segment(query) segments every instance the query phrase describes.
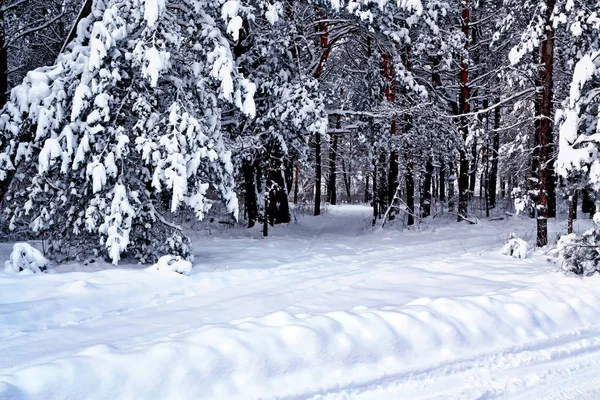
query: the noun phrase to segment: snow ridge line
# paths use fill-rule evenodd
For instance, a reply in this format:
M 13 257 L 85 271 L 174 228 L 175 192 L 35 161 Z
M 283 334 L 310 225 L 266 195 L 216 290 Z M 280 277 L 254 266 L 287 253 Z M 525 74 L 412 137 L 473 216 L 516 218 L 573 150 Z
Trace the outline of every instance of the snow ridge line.
M 161 394 L 165 398 L 182 391 L 196 398 L 246 398 L 263 397 L 267 394 L 283 397 L 328 389 L 331 381 L 345 385 L 376 380 L 391 374 L 407 374 L 426 367 L 420 360 L 427 355 L 427 364 L 437 364 L 460 357 L 472 356 L 490 349 L 500 349 L 526 341 L 549 338 L 549 333 L 568 332 L 575 326 L 592 325 L 600 314 L 598 295 L 590 291 L 557 285 L 543 284 L 534 288 L 501 295 L 446 299 L 419 299 L 404 307 L 364 308 L 318 314 L 292 314 L 279 312 L 250 321 L 208 326 L 189 332 L 173 335 L 127 349 L 119 349 L 107 346 L 95 346 L 75 355 L 44 364 L 22 369 L 0 377 L 6 384 L 0 393 L 0 398 L 40 376 L 49 377 L 23 395 L 44 397 L 53 393 L 59 398 L 77 396 L 75 379 L 83 375 L 96 389 L 98 397 L 127 398 L 130 390 L 138 396 Z M 575 295 L 590 301 L 577 303 Z M 529 310 L 528 305 L 537 304 L 537 309 Z

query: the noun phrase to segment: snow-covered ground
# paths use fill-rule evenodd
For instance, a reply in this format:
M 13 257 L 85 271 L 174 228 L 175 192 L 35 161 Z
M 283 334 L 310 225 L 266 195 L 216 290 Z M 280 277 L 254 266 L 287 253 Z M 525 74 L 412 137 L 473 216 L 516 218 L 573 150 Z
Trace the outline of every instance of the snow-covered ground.
M 563 276 L 540 250 L 524 261 L 499 254 L 511 231 L 531 242 L 535 236 L 533 221 L 516 218 L 473 225 L 434 221 L 419 232 L 370 229 L 370 208 L 359 206 L 333 207 L 325 216 L 301 218 L 298 224 L 275 228 L 268 239 L 258 238 L 258 233 L 234 229 L 211 236 L 199 234 L 195 241 L 196 260 L 190 277 L 135 266 L 109 267 L 103 264 L 61 266 L 49 274 L 0 274 L 0 399 L 274 399 L 470 399 L 493 398 L 535 399 L 600 399 L 600 276 L 583 279 Z M 11 245 L 0 244 L 0 264 L 9 256 Z M 554 232 L 566 228 L 555 222 Z

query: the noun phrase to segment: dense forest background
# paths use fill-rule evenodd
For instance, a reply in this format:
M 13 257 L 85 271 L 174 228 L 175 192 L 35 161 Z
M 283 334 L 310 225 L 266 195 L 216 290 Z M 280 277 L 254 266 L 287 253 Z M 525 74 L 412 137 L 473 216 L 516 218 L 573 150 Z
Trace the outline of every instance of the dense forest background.
M 292 206 L 319 215 L 325 204 L 371 203 L 374 224 L 399 223 L 408 226 L 444 214 L 472 223 L 477 219 L 518 212 L 537 219 L 537 246 L 548 245 L 547 218 L 568 215 L 570 232 L 579 201 L 590 218 L 595 214 L 600 177 L 597 166 L 600 23 L 597 0 L 482 0 L 322 1 L 94 0 L 4 0 L 0 7 L 0 188 L 2 235 L 8 238 L 42 235 L 50 239 L 49 252 L 60 260 L 101 252 L 116 263 L 124 253 L 149 262 L 162 253 L 189 254 L 189 241 L 184 233 L 186 223 L 225 203 L 224 213 L 252 227 L 260 223 L 265 237 L 271 225 L 292 221 Z

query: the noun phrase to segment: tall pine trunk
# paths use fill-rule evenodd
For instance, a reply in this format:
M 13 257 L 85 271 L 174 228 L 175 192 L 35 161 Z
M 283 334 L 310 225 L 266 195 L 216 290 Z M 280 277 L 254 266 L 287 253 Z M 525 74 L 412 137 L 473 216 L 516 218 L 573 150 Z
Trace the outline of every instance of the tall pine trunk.
M 313 75 L 314 79 L 320 79 L 326 62 L 331 51 L 329 43 L 329 34 L 327 21 L 324 19 L 324 15 L 319 13 L 317 14 L 321 20 L 318 24 L 319 28 L 319 37 L 321 49 L 321 55 L 315 71 Z M 321 211 L 321 196 L 322 174 L 321 133 L 315 133 L 315 165 L 316 163 L 315 172 L 315 186 L 314 209 L 314 215 L 320 215 Z
M 496 107 L 494 111 L 494 117 L 492 141 L 491 158 L 491 165 L 489 174 L 488 189 L 488 200 L 489 208 L 492 209 L 496 207 L 498 176 L 499 155 L 500 139 L 499 131 L 501 120 L 500 108 Z M 500 99 L 496 98 L 495 102 L 498 103 Z
M 321 197 L 322 175 L 322 171 L 321 148 L 321 134 L 317 133 L 315 136 L 315 185 L 314 208 L 314 216 L 320 215 L 321 211 Z
M 0 7 L 0 108 L 4 107 L 7 101 L 8 91 L 8 60 L 4 14 Z M 3 180 L 0 180 L 0 204 L 1 204 L 8 191 L 11 182 L 15 174 L 15 170 L 9 170 Z M 1 138 L 0 142 L 2 142 Z
M 542 247 L 548 244 L 548 239 L 547 222 L 549 215 L 549 191 L 553 189 L 554 185 L 550 182 L 554 179 L 552 161 L 552 151 L 551 147 L 553 142 L 553 75 L 554 53 L 554 31 L 552 19 L 552 14 L 555 8 L 556 0 L 546 0 L 546 36 L 541 45 L 541 60 L 542 66 L 539 76 L 542 87 L 541 94 L 539 101 L 540 114 L 539 127 L 539 151 L 538 174 L 538 201 L 537 208 L 538 212 L 537 221 L 537 246 Z
M 444 156 L 440 156 L 440 160 L 439 181 L 439 198 L 441 202 L 445 202 L 446 200 L 446 166 L 443 157 Z
M 396 100 L 396 84 L 394 68 L 392 57 L 388 54 L 383 54 L 383 75 L 385 79 L 385 97 L 387 102 L 393 104 Z M 391 207 L 394 196 L 396 190 L 399 173 L 398 154 L 398 150 L 393 147 L 390 155 L 387 187 L 388 191 L 386 196 L 387 200 L 385 207 Z M 397 130 L 396 120 L 391 120 L 390 133 L 392 137 L 396 136 Z M 405 68 L 410 71 L 410 61 L 408 60 L 410 48 L 409 48 L 405 57 Z M 395 217 L 395 211 L 391 210 L 388 217 L 392 221 Z M 396 146 L 395 145 L 392 141 L 392 146 Z
M 336 132 L 332 134 L 331 138 L 329 172 L 328 189 L 327 194 L 328 200 L 331 205 L 337 205 L 337 164 L 338 142 L 338 133 Z M 341 115 L 336 115 L 336 130 L 341 129 Z
M 468 114 L 470 110 L 469 69 L 468 57 L 470 36 L 470 26 L 469 22 L 470 16 L 469 1 L 465 0 L 465 5 L 462 14 L 462 29 L 464 37 L 464 54 L 461 61 L 460 84 L 460 89 L 458 110 L 461 115 Z M 459 193 L 458 216 L 459 221 L 466 217 L 468 212 L 469 188 L 469 162 L 466 149 L 466 141 L 469 135 L 467 118 L 463 116 L 460 120 L 460 131 L 462 135 L 463 142 L 460 147 L 459 153 L 460 157 L 459 168 Z
M 415 221 L 414 217 L 415 211 L 414 196 L 415 198 L 415 188 L 413 172 L 414 166 L 413 168 L 412 154 L 406 152 L 406 171 L 405 175 L 406 189 L 406 198 L 407 212 L 408 216 L 407 223 L 408 226 L 414 225 Z

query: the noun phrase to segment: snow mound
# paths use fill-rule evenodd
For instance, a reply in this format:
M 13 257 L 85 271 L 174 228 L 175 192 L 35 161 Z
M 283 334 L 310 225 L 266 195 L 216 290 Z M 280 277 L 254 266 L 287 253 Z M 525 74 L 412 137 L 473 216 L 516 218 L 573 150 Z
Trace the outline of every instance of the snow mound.
M 190 261 L 182 259 L 180 256 L 167 255 L 161 257 L 156 264 L 149 268 L 151 271 L 166 272 L 175 272 L 184 275 L 189 276 L 191 272 L 192 267 L 192 263 Z
M 48 261 L 41 252 L 27 243 L 15 243 L 11 254 L 10 254 L 9 259 L 5 263 L 5 273 L 17 273 L 23 271 L 38 273 L 45 271 L 48 265 Z
M 528 257 L 531 252 L 531 248 L 527 242 L 519 238 L 512 232 L 509 239 L 501 250 L 501 254 L 511 256 L 515 258 L 523 259 Z

